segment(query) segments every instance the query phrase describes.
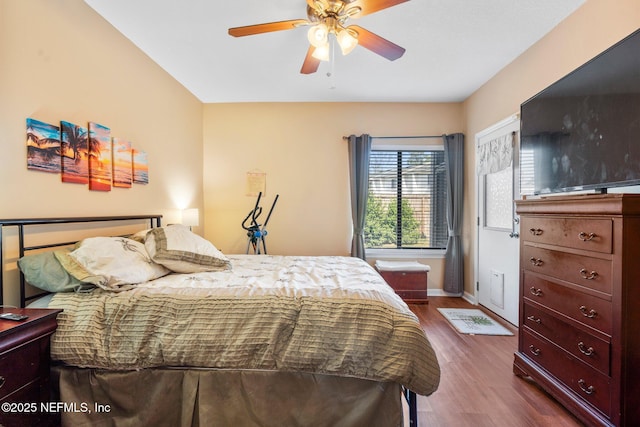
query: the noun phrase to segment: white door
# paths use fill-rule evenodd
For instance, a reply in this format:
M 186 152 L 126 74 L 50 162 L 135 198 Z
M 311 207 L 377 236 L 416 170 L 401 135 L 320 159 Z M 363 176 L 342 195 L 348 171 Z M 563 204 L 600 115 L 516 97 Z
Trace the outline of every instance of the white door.
M 488 143 L 505 142 L 514 142 L 511 165 L 500 171 L 477 175 L 477 190 L 478 224 L 476 272 L 476 292 L 479 303 L 514 325 L 518 325 L 519 295 L 519 228 L 515 212 L 514 199 L 519 198 L 519 175 L 518 164 L 519 130 L 519 117 L 515 115 L 476 135 L 476 149 Z

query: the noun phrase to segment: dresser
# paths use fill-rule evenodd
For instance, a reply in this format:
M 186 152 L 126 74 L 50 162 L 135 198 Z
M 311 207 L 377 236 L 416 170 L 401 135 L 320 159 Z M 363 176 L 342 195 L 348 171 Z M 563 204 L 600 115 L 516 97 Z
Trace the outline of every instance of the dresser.
M 640 195 L 604 194 L 603 195 L 555 196 L 515 202 L 520 216 L 520 301 L 519 340 L 513 368 L 516 375 L 530 377 L 587 425 L 637 425 L 640 421 Z
M 49 337 L 57 328 L 56 315 L 63 310 L 43 309 L 0 309 L 0 313 L 6 312 L 19 313 L 29 317 L 21 321 L 0 320 L 0 406 L 0 424 L 6 427 L 17 426 L 43 426 L 50 425 L 55 422 L 55 415 L 41 410 L 40 402 L 50 402 L 50 352 Z

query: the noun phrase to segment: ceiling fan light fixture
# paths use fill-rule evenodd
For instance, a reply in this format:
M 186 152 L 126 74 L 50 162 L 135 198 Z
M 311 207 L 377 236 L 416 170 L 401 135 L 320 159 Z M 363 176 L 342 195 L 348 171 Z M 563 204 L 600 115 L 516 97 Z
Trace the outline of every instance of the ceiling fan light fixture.
M 329 61 L 330 57 L 330 47 L 328 42 L 324 43 L 326 44 L 316 47 L 312 55 L 315 58 L 322 61 Z
M 317 48 L 327 44 L 328 36 L 329 32 L 328 28 L 324 23 L 320 23 L 311 27 L 308 32 L 307 36 L 309 41 L 311 45 Z
M 337 41 L 341 49 L 343 55 L 347 55 L 356 47 L 358 43 L 358 39 L 351 34 L 349 30 L 344 28 L 338 32 L 336 36 Z
M 304 26 L 309 26 L 307 37 L 310 44 L 300 71 L 303 75 L 317 72 L 320 61 L 333 61 L 335 57 L 336 42 L 340 48 L 343 55 L 347 55 L 358 45 L 391 61 L 398 59 L 405 53 L 405 49 L 357 25 L 348 25 L 347 21 L 353 18 L 359 18 L 404 3 L 410 0 L 306 0 L 307 19 L 293 19 L 231 28 L 227 29 L 230 36 L 237 37 L 294 29 Z

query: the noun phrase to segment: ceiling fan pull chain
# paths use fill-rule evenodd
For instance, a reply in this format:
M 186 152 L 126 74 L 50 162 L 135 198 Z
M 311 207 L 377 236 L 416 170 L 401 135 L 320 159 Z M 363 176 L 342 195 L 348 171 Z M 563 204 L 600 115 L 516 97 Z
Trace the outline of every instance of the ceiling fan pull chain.
M 336 52 L 335 45 L 335 37 L 331 37 L 330 60 L 329 72 L 328 70 L 327 74 L 330 80 L 330 84 L 329 88 L 331 89 L 335 89 L 336 88 L 335 81 L 335 50 Z

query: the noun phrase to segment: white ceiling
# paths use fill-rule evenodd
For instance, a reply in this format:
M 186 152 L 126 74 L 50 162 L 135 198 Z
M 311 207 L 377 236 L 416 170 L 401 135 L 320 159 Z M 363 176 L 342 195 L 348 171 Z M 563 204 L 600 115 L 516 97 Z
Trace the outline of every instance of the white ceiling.
M 308 48 L 306 32 L 309 27 L 237 38 L 228 35 L 227 28 L 292 19 L 306 19 L 306 0 L 84 0 L 94 9 L 204 103 L 251 102 L 456 102 L 464 100 L 499 71 L 583 4 L 585 0 L 412 0 L 358 19 L 357 24 L 405 48 L 405 56 L 391 62 L 360 46 L 347 56 L 336 53 L 333 65 L 322 63 L 317 73 L 303 76 L 299 71 Z

